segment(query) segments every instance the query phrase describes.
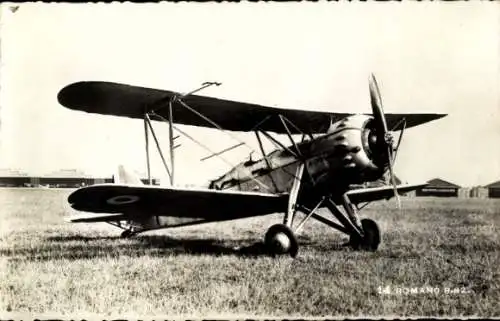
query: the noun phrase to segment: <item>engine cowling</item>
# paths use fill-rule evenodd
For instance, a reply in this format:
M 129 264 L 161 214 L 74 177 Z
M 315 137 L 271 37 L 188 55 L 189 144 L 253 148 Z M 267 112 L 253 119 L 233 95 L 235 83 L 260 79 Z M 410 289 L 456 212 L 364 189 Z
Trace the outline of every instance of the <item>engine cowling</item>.
M 313 155 L 316 152 L 320 154 L 326 151 L 326 159 L 333 179 L 338 178 L 342 178 L 353 184 L 377 180 L 384 174 L 387 169 L 387 148 L 384 142 L 379 142 L 374 118 L 366 115 L 354 115 L 345 118 L 332 124 L 325 135 L 312 145 Z

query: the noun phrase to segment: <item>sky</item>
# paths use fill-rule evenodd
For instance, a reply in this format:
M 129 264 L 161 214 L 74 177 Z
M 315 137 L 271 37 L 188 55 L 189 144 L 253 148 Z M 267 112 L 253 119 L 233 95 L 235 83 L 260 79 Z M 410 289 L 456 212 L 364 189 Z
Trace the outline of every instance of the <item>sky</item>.
M 402 181 L 419 182 L 438 177 L 463 186 L 484 185 L 500 179 L 500 55 L 498 3 L 431 2 L 421 3 L 326 3 L 240 3 L 80 4 L 1 4 L 0 47 L 0 168 L 16 168 L 33 175 L 42 175 L 60 169 L 78 169 L 95 176 L 111 176 L 119 163 L 142 173 L 146 171 L 144 147 L 143 125 L 142 121 L 89 114 L 66 109 L 57 102 L 57 92 L 70 83 L 85 80 L 103 80 L 188 93 L 205 81 L 220 81 L 222 86 L 208 88 L 199 94 L 278 107 L 356 113 L 370 113 L 368 78 L 371 71 L 377 76 L 386 113 L 447 113 L 448 117 L 405 131 L 394 169 Z M 176 159 L 176 181 L 180 184 L 197 184 L 221 175 L 229 167 L 219 160 L 198 161 L 208 153 L 182 136 Z M 180 126 L 217 152 L 234 143 L 225 134 L 209 129 Z M 225 156 L 233 163 L 248 156 L 249 149 L 242 148 Z M 166 124 L 154 124 L 166 151 L 168 139 Z M 158 155 L 153 156 L 153 174 L 165 178 Z M 256 148 L 255 135 L 239 133 L 239 137 Z

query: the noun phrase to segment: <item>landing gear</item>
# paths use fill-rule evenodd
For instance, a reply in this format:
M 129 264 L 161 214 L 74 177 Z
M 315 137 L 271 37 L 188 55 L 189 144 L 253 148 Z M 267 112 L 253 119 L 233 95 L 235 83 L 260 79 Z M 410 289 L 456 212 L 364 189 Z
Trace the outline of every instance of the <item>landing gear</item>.
M 305 167 L 305 163 L 301 163 L 296 170 L 294 181 L 290 193 L 287 210 L 283 219 L 283 224 L 277 224 L 270 227 L 265 236 L 264 242 L 267 249 L 271 255 L 281 254 L 288 254 L 293 258 L 297 256 L 298 252 L 298 243 L 292 228 L 293 220 L 296 214 L 297 200 L 301 184 L 301 180 Z M 296 233 L 303 224 L 302 222 L 295 230 Z
M 134 235 L 136 234 L 130 229 L 126 229 L 128 230 L 124 230 L 121 234 L 120 237 L 123 238 L 129 238 L 133 236 Z
M 381 240 L 379 227 L 372 219 L 365 219 L 359 220 L 357 207 L 351 202 L 347 194 L 344 194 L 342 198 L 342 206 L 347 215 L 343 215 L 338 208 L 338 206 L 334 206 L 333 201 L 329 205 L 329 209 L 345 227 L 348 227 L 348 234 L 351 240 L 346 244 L 356 250 L 373 251 L 377 250 Z
M 321 222 L 350 236 L 350 240 L 348 245 L 357 250 L 376 251 L 380 243 L 380 231 L 376 223 L 370 219 L 366 219 L 360 220 L 358 216 L 359 207 L 350 200 L 348 193 L 344 193 L 339 197 L 323 196 L 312 209 L 307 208 L 306 206 L 297 202 L 303 174 L 305 167 L 305 163 L 301 163 L 297 168 L 288 201 L 288 207 L 283 219 L 283 224 L 277 224 L 270 227 L 265 236 L 264 242 L 267 249 L 272 255 L 283 254 L 288 254 L 292 257 L 296 257 L 298 253 L 298 243 L 294 233 L 299 233 L 306 221 L 312 217 Z M 337 223 L 315 212 L 322 207 L 326 207 L 337 220 Z M 294 221 L 298 210 L 302 211 L 306 215 L 298 225 L 294 226 Z
M 120 238 L 130 238 L 143 231 L 140 227 L 135 226 L 131 220 L 124 220 L 120 221 L 108 221 L 107 223 L 123 230 L 124 231 L 120 234 Z
M 289 210 L 285 215 L 283 224 L 273 225 L 266 234 L 265 239 L 265 244 L 268 251 L 274 255 L 279 254 L 288 254 L 294 258 L 298 252 L 298 244 L 295 236 L 302 228 L 307 220 L 311 217 L 341 232 L 346 234 L 350 237 L 349 241 L 346 245 L 356 250 L 369 251 L 377 251 L 381 241 L 380 230 L 377 224 L 372 219 L 364 219 L 360 220 L 358 214 L 358 207 L 351 202 L 347 194 L 345 194 L 340 198 L 335 200 L 329 197 L 324 197 L 318 202 L 314 208 L 310 209 L 303 205 L 293 206 L 289 206 Z M 322 207 L 326 207 L 337 220 L 337 223 L 315 212 Z M 294 219 L 296 215 L 296 209 L 302 211 L 306 216 L 298 225 L 294 224 Z
M 356 250 L 369 251 L 375 251 L 377 250 L 381 240 L 380 231 L 376 222 L 370 219 L 361 219 L 361 224 L 363 231 L 363 235 L 361 238 L 359 235 L 353 234 L 350 237 L 348 245 L 352 247 L 352 248 Z
M 270 227 L 265 236 L 264 242 L 267 250 L 273 255 L 282 254 L 288 254 L 294 258 L 298 253 L 298 243 L 294 233 L 287 225 L 281 224 L 277 224 Z

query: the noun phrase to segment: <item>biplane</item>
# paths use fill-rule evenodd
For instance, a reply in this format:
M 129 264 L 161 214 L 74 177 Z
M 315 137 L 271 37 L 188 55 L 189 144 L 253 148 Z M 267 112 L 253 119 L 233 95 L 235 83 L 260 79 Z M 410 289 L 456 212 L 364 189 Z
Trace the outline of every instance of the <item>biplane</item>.
M 372 73 L 368 81 L 372 114 L 354 114 L 279 108 L 198 95 L 194 94 L 207 87 L 221 83 L 205 82 L 201 87 L 185 94 L 175 92 L 101 81 L 76 82 L 65 87 L 58 94 L 58 102 L 67 108 L 92 113 L 139 119 L 144 122 L 145 149 L 148 177 L 151 183 L 150 148 L 150 135 L 154 141 L 169 178 L 168 185 L 143 184 L 139 178 L 120 167 L 113 183 L 91 185 L 78 189 L 67 198 L 73 209 L 94 214 L 79 218 L 73 218 L 71 222 L 106 222 L 123 229 L 123 238 L 154 229 L 230 220 L 283 212 L 283 222 L 270 227 L 264 235 L 264 247 L 272 254 L 288 254 L 295 258 L 300 248 L 296 236 L 307 221 L 313 218 L 347 235 L 349 239 L 346 245 L 358 250 L 376 251 L 381 241 L 380 229 L 372 219 L 359 219 L 359 211 L 370 202 L 396 197 L 399 205 L 399 195 L 422 188 L 427 184 L 403 184 L 396 182 L 393 166 L 405 129 L 444 117 L 444 114 L 414 113 L 410 114 L 384 113 L 378 85 Z M 178 125 L 202 126 L 219 130 L 234 138 L 237 132 L 252 132 L 259 146 L 259 158 L 250 157 L 237 164 L 231 164 L 231 170 L 207 183 L 206 187 L 190 188 L 175 186 L 175 171 L 176 137 L 183 135 L 211 152 L 207 158 L 215 156 L 223 158 L 224 153 L 246 144 L 242 141 L 221 151 L 213 151 L 190 135 Z M 153 123 L 168 123 L 169 157 L 165 157 L 154 129 Z M 263 142 L 265 138 L 277 148 L 266 153 Z M 283 144 L 275 135 L 280 135 L 291 142 Z M 327 208 L 326 213 L 318 214 L 320 208 Z M 400 131 L 396 143 L 394 133 Z

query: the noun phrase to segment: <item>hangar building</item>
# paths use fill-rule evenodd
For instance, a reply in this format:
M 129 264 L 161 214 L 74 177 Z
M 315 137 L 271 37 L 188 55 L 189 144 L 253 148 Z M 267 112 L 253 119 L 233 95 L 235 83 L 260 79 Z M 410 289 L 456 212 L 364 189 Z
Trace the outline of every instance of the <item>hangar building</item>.
M 38 182 L 39 184 L 51 187 L 66 188 L 72 188 L 84 186 L 89 185 L 93 183 L 93 179 L 89 177 L 82 172 L 75 169 L 65 169 L 50 173 L 50 174 L 39 177 Z
M 483 199 L 488 198 L 488 190 L 486 187 L 480 186 L 475 186 L 471 188 L 470 193 L 470 197 L 473 198 L 478 198 Z
M 489 198 L 500 198 L 500 181 L 497 181 L 483 187 L 486 189 L 487 189 L 487 194 Z
M 424 196 L 445 197 L 459 197 L 459 192 L 460 186 L 444 180 L 437 178 L 427 181 L 428 185 L 416 192 L 416 196 Z
M 19 170 L 11 169 L 0 169 L 0 187 L 26 187 L 30 186 L 30 177 L 25 173 Z

